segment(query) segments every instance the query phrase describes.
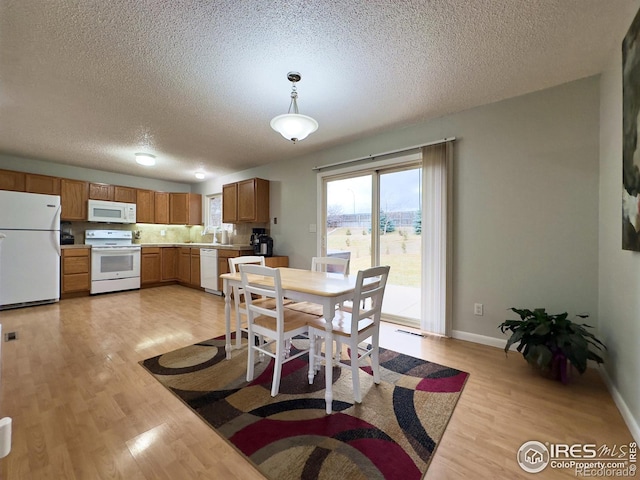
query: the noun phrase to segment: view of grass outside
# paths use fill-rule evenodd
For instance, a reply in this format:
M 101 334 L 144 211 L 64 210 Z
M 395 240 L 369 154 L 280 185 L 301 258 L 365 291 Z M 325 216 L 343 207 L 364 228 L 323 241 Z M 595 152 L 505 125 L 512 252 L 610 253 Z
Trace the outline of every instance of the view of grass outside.
M 396 227 L 394 231 L 383 234 L 380 238 L 380 265 L 391 265 L 389 282 L 396 285 L 419 287 L 421 275 L 421 257 L 420 252 L 421 236 L 415 233 L 413 226 Z M 353 274 L 360 270 L 371 266 L 371 234 L 367 228 L 349 227 L 337 227 L 328 230 L 327 243 L 327 251 L 333 253 L 340 251 L 351 252 L 350 261 L 350 270 Z
M 393 168 L 386 171 L 365 172 L 344 178 L 332 179 L 326 182 L 326 247 L 328 256 L 350 257 L 350 273 L 377 265 L 387 265 L 391 267 L 383 304 L 383 314 L 410 321 L 419 321 L 421 304 L 421 232 L 422 228 L 421 209 L 422 202 L 421 185 L 421 168 L 412 164 L 404 168 Z M 373 235 L 379 235 L 379 253 L 372 252 L 372 207 L 376 202 L 380 207 L 378 229 L 374 228 Z

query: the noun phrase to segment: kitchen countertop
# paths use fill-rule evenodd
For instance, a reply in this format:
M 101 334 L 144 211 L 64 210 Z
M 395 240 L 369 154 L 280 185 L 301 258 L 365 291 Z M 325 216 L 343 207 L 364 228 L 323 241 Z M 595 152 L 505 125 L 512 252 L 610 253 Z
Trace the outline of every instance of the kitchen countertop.
M 139 244 L 143 247 L 196 247 L 216 249 L 222 249 L 242 251 L 243 250 L 253 250 L 253 246 L 242 244 L 223 244 L 201 243 L 145 243 Z
M 241 251 L 248 250 L 253 250 L 253 246 L 242 244 L 228 244 L 196 243 L 145 243 L 141 244 L 133 244 L 143 247 L 194 247 L 233 250 Z M 61 245 L 61 249 L 90 248 L 90 245 L 82 244 L 74 244 L 70 245 Z

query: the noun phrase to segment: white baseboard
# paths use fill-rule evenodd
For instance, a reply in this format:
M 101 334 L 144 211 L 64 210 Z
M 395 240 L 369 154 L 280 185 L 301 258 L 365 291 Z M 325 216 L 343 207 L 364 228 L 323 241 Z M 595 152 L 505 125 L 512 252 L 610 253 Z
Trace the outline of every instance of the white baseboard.
M 454 330 L 450 333 L 452 333 L 452 338 L 458 339 L 475 343 L 477 343 L 503 349 L 505 348 L 508 339 L 501 339 L 467 332 Z M 516 350 L 517 345 L 512 345 L 510 350 Z
M 599 370 L 602 378 L 606 385 L 615 403 L 630 431 L 634 439 L 638 443 L 640 443 L 640 426 L 632 414 L 626 403 L 613 383 L 605 368 L 600 368 Z
M 612 382 L 605 369 L 601 367 L 598 369 L 616 405 L 636 442 L 640 444 L 640 426 L 632 414 L 622 396 Z M 452 333 L 452 338 L 458 339 L 504 349 L 507 340 L 466 332 L 453 330 Z M 589 361 L 589 367 L 595 367 L 598 365 L 595 362 Z M 516 345 L 512 345 L 510 350 L 516 350 Z

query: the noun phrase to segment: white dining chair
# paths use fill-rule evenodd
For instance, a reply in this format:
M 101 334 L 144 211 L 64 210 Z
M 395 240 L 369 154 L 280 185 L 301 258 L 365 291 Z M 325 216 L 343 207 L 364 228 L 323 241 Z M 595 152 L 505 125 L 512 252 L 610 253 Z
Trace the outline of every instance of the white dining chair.
M 282 365 L 308 353 L 308 348 L 301 349 L 292 355 L 287 353 L 288 343 L 295 337 L 303 336 L 308 339 L 308 329 L 307 325 L 314 316 L 284 308 L 280 273 L 278 269 L 252 264 L 240 264 L 242 288 L 244 289 L 247 312 L 248 344 L 247 375 L 247 381 L 253 380 L 254 372 L 255 352 L 274 358 L 274 368 L 271 392 L 271 396 L 276 396 L 279 390 L 282 369 Z M 257 302 L 253 299 L 253 295 L 264 298 L 271 299 L 275 305 L 274 309 L 265 308 L 263 303 Z M 267 285 L 250 282 L 249 275 L 260 275 L 263 280 L 267 279 Z M 265 340 L 256 344 L 254 336 L 259 336 Z
M 374 383 L 380 384 L 379 359 L 379 337 L 381 309 L 390 266 L 378 266 L 359 271 L 356 282 L 356 288 L 354 294 L 352 311 L 338 310 L 332 322 L 332 334 L 334 339 L 338 339 L 347 344 L 350 350 L 350 363 L 342 362 L 340 358 L 336 357 L 336 364 L 351 369 L 353 384 L 354 401 L 358 403 L 362 401 L 359 378 L 359 370 L 365 360 L 370 357 Z M 324 361 L 326 368 L 332 368 L 327 363 L 315 339 L 326 341 L 326 324 L 323 318 L 314 317 L 309 324 L 310 350 L 309 357 L 309 384 L 313 383 L 317 365 Z M 370 346 L 362 343 L 370 338 Z M 356 309 L 355 305 L 366 307 Z
M 349 259 L 337 257 L 312 257 L 311 270 L 319 272 L 340 273 L 347 276 L 349 269 Z M 309 302 L 297 302 L 287 305 L 287 308 L 320 317 L 324 315 L 323 309 L 321 305 Z M 340 341 L 336 339 L 336 347 L 334 351 L 337 358 L 340 359 L 342 347 Z M 342 307 L 341 304 L 338 308 Z
M 312 257 L 312 261 L 311 268 L 312 271 L 327 272 L 340 273 L 347 275 L 349 271 L 349 259 L 342 258 L 336 257 Z
M 312 271 L 325 272 L 340 273 L 344 275 L 348 275 L 349 259 L 334 257 L 312 257 L 311 268 Z M 309 302 L 296 302 L 287 305 L 287 308 L 318 316 L 323 316 L 322 306 L 320 305 Z
M 233 294 L 236 318 L 236 346 L 240 348 L 242 332 L 248 332 L 246 326 L 243 326 L 242 315 L 246 318 L 247 314 L 246 305 L 246 301 L 243 288 L 240 286 L 233 286 Z M 242 256 L 228 259 L 230 273 L 239 273 L 239 265 L 248 264 L 253 264 L 265 266 L 265 256 Z M 267 298 L 253 300 L 256 304 L 261 303 L 264 308 L 275 308 L 275 302 Z

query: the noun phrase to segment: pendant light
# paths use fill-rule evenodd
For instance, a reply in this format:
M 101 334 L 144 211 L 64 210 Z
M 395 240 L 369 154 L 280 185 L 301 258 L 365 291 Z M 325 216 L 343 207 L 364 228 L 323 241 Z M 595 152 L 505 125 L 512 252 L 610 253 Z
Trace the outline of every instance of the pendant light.
M 298 110 L 297 101 L 298 96 L 297 92 L 296 83 L 301 80 L 301 74 L 297 72 L 289 72 L 287 75 L 288 80 L 292 82 L 291 102 L 288 113 L 274 117 L 270 123 L 271 127 L 285 138 L 292 141 L 294 143 L 305 138 L 310 134 L 314 132 L 318 129 L 318 122 L 311 117 L 299 114 Z

